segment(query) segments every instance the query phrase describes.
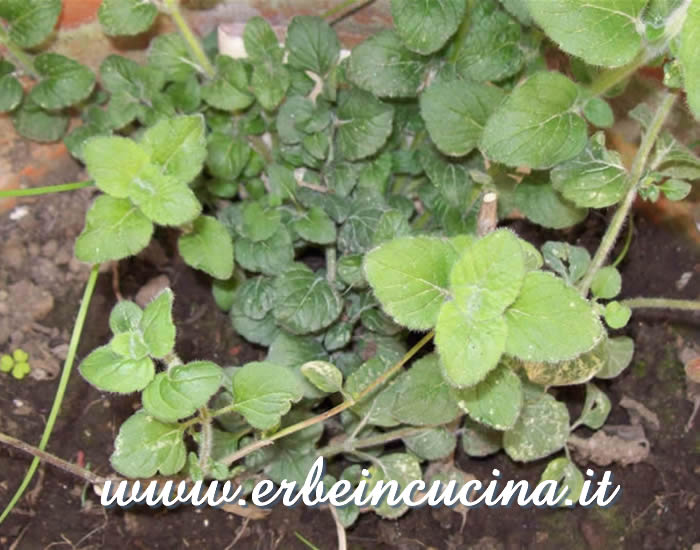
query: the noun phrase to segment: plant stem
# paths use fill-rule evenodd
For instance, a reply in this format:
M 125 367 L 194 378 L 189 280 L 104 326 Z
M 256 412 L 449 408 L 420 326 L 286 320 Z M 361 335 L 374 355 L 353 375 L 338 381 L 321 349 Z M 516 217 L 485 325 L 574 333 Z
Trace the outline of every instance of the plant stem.
M 632 75 L 648 61 L 648 53 L 644 50 L 628 64 L 620 67 L 601 71 L 588 87 L 589 92 L 596 97 L 604 94 L 621 82 Z
M 267 438 L 256 441 L 222 459 L 223 464 L 229 465 L 257 450 L 270 445 L 275 441 L 333 417 L 350 408 L 361 401 L 390 378 L 397 372 L 433 338 L 434 330 L 427 334 L 416 344 L 396 363 L 375 380 L 362 391 L 352 398 L 323 413 L 292 425 L 279 431 Z
M 634 309 L 673 309 L 691 311 L 700 311 L 700 301 L 660 298 L 632 298 L 632 299 L 621 300 L 621 304 Z
M 614 267 L 616 267 L 623 261 L 627 254 L 631 245 L 632 240 L 634 235 L 634 217 L 635 216 L 631 215 L 628 224 L 628 230 L 623 249 L 615 260 L 611 265 Z
M 25 53 L 23 49 L 12 41 L 9 36 L 6 29 L 0 25 L 0 44 L 5 46 L 10 54 L 22 67 L 25 73 L 38 80 L 40 77 L 34 65 L 33 58 L 29 54 Z
M 216 75 L 216 70 L 207 56 L 203 48 L 201 43 L 197 37 L 192 31 L 189 25 L 180 10 L 179 0 L 165 0 L 165 4 L 169 13 L 181 34 L 185 40 L 196 60 L 207 77 L 212 78 Z
M 581 295 L 586 296 L 595 275 L 605 262 L 617 239 L 636 197 L 639 185 L 650 154 L 664 123 L 669 114 L 677 96 L 671 92 L 667 92 L 663 96 L 655 114 L 643 139 L 632 166 L 628 181 L 628 191 L 610 223 L 599 247 L 580 285 Z
M 51 435 L 56 420 L 61 407 L 70 376 L 85 322 L 91 299 L 95 288 L 100 265 L 96 263 L 92 269 L 84 291 L 79 310 L 70 340 L 68 351 L 54 400 L 38 449 L 44 451 Z M 40 462 L 40 458 L 34 458 L 21 484 L 0 517 L 0 525 L 17 503 L 30 483 Z
M 330 284 L 334 283 L 336 278 L 337 263 L 336 260 L 336 247 L 330 246 L 325 248 L 327 280 Z
M 332 17 L 344 11 L 348 8 L 361 1 L 363 5 L 368 4 L 375 0 L 346 0 L 338 5 L 334 7 L 329 9 L 324 13 L 321 16 L 322 19 L 327 19 Z
M 351 445 L 337 444 L 339 445 L 331 445 L 321 448 L 316 453 L 320 456 L 329 457 L 352 450 L 375 447 L 383 444 L 414 435 L 417 435 L 433 428 L 429 427 L 424 426 L 420 427 L 407 427 L 401 428 L 378 435 L 354 441 Z
M 202 475 L 204 476 L 208 473 L 213 441 L 212 417 L 206 407 L 202 407 L 200 410 L 201 426 L 201 440 L 199 450 L 199 466 L 202 471 Z
M 37 459 L 43 461 L 85 480 L 90 483 L 99 485 L 104 484 L 107 479 L 96 474 L 87 469 L 66 461 L 15 438 L 2 433 L 0 433 L 0 442 L 32 455 Z
M 94 185 L 94 181 L 85 181 L 81 182 L 69 183 L 64 184 L 41 187 L 25 189 L 18 189 L 0 190 L 0 199 L 15 197 L 20 197 L 41 195 L 76 190 Z

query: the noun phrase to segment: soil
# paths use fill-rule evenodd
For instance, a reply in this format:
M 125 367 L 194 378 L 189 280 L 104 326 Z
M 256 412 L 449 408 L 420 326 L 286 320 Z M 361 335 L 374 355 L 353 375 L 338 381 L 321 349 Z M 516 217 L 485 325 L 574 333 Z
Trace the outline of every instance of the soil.
M 659 429 L 644 425 L 652 453 L 640 464 L 610 467 L 623 490 L 621 498 L 610 508 L 563 510 L 477 508 L 468 512 L 465 520 L 451 509 L 415 509 L 397 521 L 386 521 L 366 513 L 348 533 L 349 549 L 478 549 L 577 548 L 692 549 L 700 540 L 700 418 L 687 433 L 685 427 L 692 410 L 679 353 L 690 346 L 700 346 L 698 314 L 639 311 L 625 331 L 637 341 L 633 365 L 618 379 L 600 384 L 614 402 L 609 424 L 630 424 L 628 413 L 618 404 L 624 395 L 642 403 L 659 417 Z M 84 213 L 94 191 L 87 190 L 20 201 L 18 209 L 0 216 L 0 353 L 21 346 L 30 353 L 34 377 L 19 381 L 0 373 L 0 431 L 36 445 L 54 396 L 60 366 L 89 269 L 72 259 L 72 242 L 82 226 Z M 81 481 L 53 467 L 42 467 L 25 497 L 0 528 L 0 549 L 22 550 L 50 548 L 95 549 L 307 549 L 298 534 L 321 550 L 336 549 L 335 527 L 330 513 L 320 510 L 276 508 L 265 520 L 251 521 L 219 510 L 182 508 L 172 511 L 140 509 L 104 511 L 95 495 Z M 131 298 L 153 277 L 167 276 L 177 296 L 175 314 L 180 330 L 177 351 L 184 360 L 207 358 L 229 366 L 264 357 L 264 350 L 244 343 L 234 332 L 225 314 L 214 305 L 207 279 L 183 265 L 174 252 L 172 235 L 164 231 L 145 253 L 119 265 L 118 291 Z M 637 213 L 634 242 L 622 265 L 625 296 L 662 296 L 697 299 L 700 294 L 700 253 L 693 237 Z M 99 474 L 110 473 L 108 460 L 117 428 L 138 406 L 137 399 L 99 393 L 74 372 L 48 451 L 66 459 L 88 465 Z M 115 277 L 109 268 L 99 278 L 79 352 L 79 358 L 108 339 L 108 314 L 115 301 Z M 537 482 L 546 460 L 520 466 L 501 454 L 482 460 L 470 459 L 458 449 L 456 465 L 480 479 L 490 480 L 495 467 L 506 477 Z M 511 227 L 536 243 L 565 239 L 594 249 L 606 224 L 603 214 L 593 213 L 583 226 L 569 233 L 543 231 L 518 220 Z M 8 503 L 29 464 L 27 454 L 0 447 L 0 506 Z M 56 177 L 64 182 L 80 179 L 78 165 L 66 163 Z M 582 387 L 566 391 L 582 403 Z

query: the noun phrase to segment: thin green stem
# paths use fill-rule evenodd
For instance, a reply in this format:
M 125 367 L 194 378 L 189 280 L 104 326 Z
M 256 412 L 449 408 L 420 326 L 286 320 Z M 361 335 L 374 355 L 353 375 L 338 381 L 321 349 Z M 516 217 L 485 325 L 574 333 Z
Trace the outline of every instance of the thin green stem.
M 38 80 L 40 77 L 34 65 L 33 57 L 28 54 L 19 46 L 11 40 L 5 28 L 0 25 L 0 44 L 4 45 L 12 57 L 21 66 L 25 73 Z
M 628 64 L 620 67 L 601 71 L 588 87 L 588 91 L 595 96 L 603 95 L 618 84 L 631 76 L 648 61 L 648 53 L 644 50 Z
M 633 239 L 634 233 L 634 217 L 635 216 L 631 215 L 628 224 L 628 229 L 627 234 L 623 248 L 619 255 L 611 265 L 614 267 L 616 267 L 623 261 L 627 254 L 630 248 Z
M 643 139 L 633 163 L 631 171 L 628 177 L 628 187 L 625 197 L 615 213 L 585 276 L 580 285 L 580 289 L 583 296 L 587 295 L 594 277 L 598 270 L 602 268 L 620 233 L 633 204 L 651 151 L 676 99 L 676 94 L 667 91 L 663 96 L 655 114 Z
M 621 300 L 621 304 L 634 309 L 672 309 L 690 311 L 700 311 L 700 301 L 660 298 L 632 298 L 632 299 Z
M 292 425 L 279 431 L 267 438 L 254 442 L 224 458 L 220 462 L 227 465 L 231 464 L 257 450 L 270 445 L 275 441 L 333 417 L 350 408 L 361 401 L 383 384 L 396 373 L 434 337 L 434 330 L 427 334 L 416 344 L 396 363 L 375 380 L 362 391 L 348 400 L 323 413 Z
M 94 185 L 94 181 L 85 181 L 81 182 L 69 183 L 64 184 L 24 189 L 18 189 L 0 190 L 0 199 L 6 198 L 19 197 L 33 196 L 56 193 L 77 190 Z
M 191 52 L 194 56 L 200 67 L 207 77 L 212 78 L 216 75 L 216 71 L 214 67 L 205 52 L 200 41 L 192 31 L 189 25 L 180 10 L 180 0 L 165 0 L 165 4 L 168 12 L 187 44 Z
M 329 283 L 333 284 L 336 278 L 337 264 L 337 254 L 335 246 L 330 246 L 325 248 L 327 279 Z
M 92 269 L 84 291 L 79 310 L 73 330 L 66 358 L 54 400 L 38 449 L 44 452 L 57 419 L 67 387 L 91 300 L 96 284 L 100 264 L 95 264 Z M 21 484 L 0 517 L 0 525 L 17 503 L 30 483 L 41 459 L 35 457 L 30 466 Z

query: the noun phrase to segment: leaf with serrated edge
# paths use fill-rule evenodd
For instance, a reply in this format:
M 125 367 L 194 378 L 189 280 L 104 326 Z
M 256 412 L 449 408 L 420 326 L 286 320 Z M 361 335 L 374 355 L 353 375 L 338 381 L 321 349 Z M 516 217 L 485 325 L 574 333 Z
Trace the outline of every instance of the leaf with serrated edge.
M 133 181 L 143 171 L 150 161 L 148 152 L 132 140 L 117 136 L 109 137 L 99 136 L 91 139 L 86 142 L 83 149 L 83 156 L 88 173 L 94 180 L 98 188 L 115 198 L 127 198 Z
M 162 358 L 173 350 L 175 343 L 176 329 L 172 319 L 172 310 L 174 298 L 172 291 L 169 288 L 162 291 L 145 307 L 140 323 L 140 329 L 143 333 L 145 341 L 149 348 L 151 357 Z
M 224 280 L 229 278 L 233 274 L 234 264 L 234 253 L 233 240 L 224 226 L 216 218 L 209 216 L 201 216 L 193 222 L 192 231 L 184 233 L 178 238 L 178 250 L 187 264 L 197 269 L 204 271 L 216 279 Z
M 340 153 L 349 160 L 358 160 L 376 153 L 384 144 L 391 133 L 394 111 L 391 106 L 381 102 L 369 93 L 359 90 L 353 90 L 339 95 L 337 142 Z
M 81 362 L 79 369 L 82 376 L 91 384 L 101 390 L 118 393 L 130 393 L 144 389 L 155 375 L 155 367 L 150 358 L 146 357 L 136 360 L 123 357 L 114 352 L 109 346 L 103 346 L 96 349 Z
M 112 36 L 129 36 L 139 34 L 146 31 L 150 28 L 158 14 L 158 8 L 154 4 L 140 0 L 103 0 L 98 11 L 98 18 L 106 34 Z
M 396 29 L 405 46 L 411 50 L 424 55 L 430 54 L 440 49 L 457 30 L 464 16 L 466 9 L 466 0 L 428 0 L 424 2 L 408 2 L 401 0 L 392 0 L 391 9 Z

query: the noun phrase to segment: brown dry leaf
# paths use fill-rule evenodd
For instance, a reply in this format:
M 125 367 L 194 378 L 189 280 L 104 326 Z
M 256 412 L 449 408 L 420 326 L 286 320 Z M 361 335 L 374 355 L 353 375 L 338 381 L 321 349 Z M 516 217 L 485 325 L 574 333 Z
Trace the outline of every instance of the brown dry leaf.
M 569 437 L 568 444 L 573 450 L 579 460 L 592 462 L 599 466 L 607 466 L 615 462 L 624 466 L 641 462 L 647 459 L 651 450 L 641 425 L 634 425 L 605 428 L 609 431 L 616 431 L 617 433 L 610 435 L 603 430 L 598 431 L 590 438 L 586 439 L 573 435 Z
M 656 414 L 641 403 L 626 396 L 623 396 L 619 405 L 626 409 L 630 417 L 631 423 L 636 425 L 643 421 L 651 428 L 655 430 L 660 430 L 660 422 L 658 417 Z

